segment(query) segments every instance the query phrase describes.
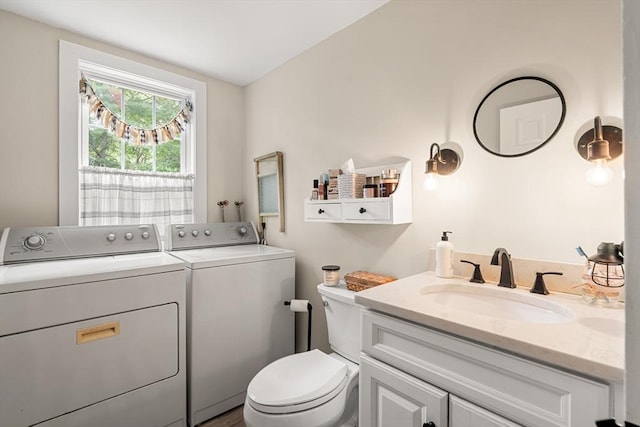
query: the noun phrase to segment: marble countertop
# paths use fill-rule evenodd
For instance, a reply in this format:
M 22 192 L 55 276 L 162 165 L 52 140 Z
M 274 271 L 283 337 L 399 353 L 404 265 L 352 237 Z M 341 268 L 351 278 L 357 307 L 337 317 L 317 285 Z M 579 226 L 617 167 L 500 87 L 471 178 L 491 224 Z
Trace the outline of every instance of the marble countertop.
M 425 272 L 354 294 L 356 302 L 368 308 L 495 347 L 539 361 L 613 382 L 622 383 L 624 378 L 625 317 L 623 308 L 612 308 L 586 304 L 581 296 L 559 293 L 547 295 L 530 294 L 528 288 L 506 289 L 497 287 L 496 283 L 476 284 L 468 282 L 468 278 L 455 277 L 450 279 L 436 278 L 433 272 Z M 562 305 L 573 314 L 572 319 L 556 323 L 537 323 L 507 319 L 492 315 L 475 313 L 467 308 L 463 309 L 428 301 L 425 297 L 425 287 L 439 287 L 458 283 L 465 286 L 497 288 L 501 291 L 518 293 Z

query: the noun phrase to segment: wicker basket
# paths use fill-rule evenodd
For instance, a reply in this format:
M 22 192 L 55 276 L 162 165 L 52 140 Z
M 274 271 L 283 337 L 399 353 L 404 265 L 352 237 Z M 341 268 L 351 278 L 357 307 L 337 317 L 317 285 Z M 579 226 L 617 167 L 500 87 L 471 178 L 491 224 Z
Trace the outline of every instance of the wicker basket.
M 348 289 L 357 292 L 388 283 L 397 280 L 395 277 L 363 271 L 355 271 L 350 273 L 345 274 L 344 278 Z

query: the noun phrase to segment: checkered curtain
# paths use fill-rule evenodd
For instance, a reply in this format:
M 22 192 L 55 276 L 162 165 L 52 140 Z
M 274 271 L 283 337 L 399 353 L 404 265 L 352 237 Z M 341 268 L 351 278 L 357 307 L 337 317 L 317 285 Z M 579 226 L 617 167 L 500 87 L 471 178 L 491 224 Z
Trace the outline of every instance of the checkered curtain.
M 80 226 L 149 223 L 161 224 L 193 222 L 193 190 L 194 178 L 193 174 L 171 173 L 158 173 L 138 171 L 123 171 L 100 167 L 88 166 L 80 169 Z

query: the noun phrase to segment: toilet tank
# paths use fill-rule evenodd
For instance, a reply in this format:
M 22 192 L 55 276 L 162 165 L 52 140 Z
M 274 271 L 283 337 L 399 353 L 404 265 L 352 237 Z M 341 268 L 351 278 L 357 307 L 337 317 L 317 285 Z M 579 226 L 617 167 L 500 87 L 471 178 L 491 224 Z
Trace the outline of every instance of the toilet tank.
M 361 306 L 355 303 L 354 298 L 355 292 L 348 290 L 343 283 L 339 286 L 329 287 L 321 284 L 317 287 L 322 299 L 327 321 L 328 334 L 329 340 L 332 350 L 344 357 L 359 364 L 360 344 L 360 310 Z

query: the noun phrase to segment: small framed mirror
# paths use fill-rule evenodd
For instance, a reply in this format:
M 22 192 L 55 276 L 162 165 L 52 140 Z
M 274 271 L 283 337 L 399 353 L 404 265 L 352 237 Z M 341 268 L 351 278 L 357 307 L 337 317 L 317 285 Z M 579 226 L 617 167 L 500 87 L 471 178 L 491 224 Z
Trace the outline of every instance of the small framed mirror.
M 258 190 L 258 200 L 260 223 L 264 222 L 264 217 L 276 216 L 280 216 L 280 232 L 284 232 L 285 228 L 284 217 L 284 197 L 283 174 L 283 152 L 277 151 L 254 159 L 256 167 L 256 171 Z
M 514 157 L 526 155 L 542 147 L 554 137 L 561 127 L 566 114 L 566 104 L 563 94 L 557 86 L 548 80 L 539 77 L 527 76 L 512 79 L 500 84 L 489 92 L 480 103 L 475 113 L 473 124 L 474 135 L 478 143 L 486 150 L 495 155 L 505 157 Z

